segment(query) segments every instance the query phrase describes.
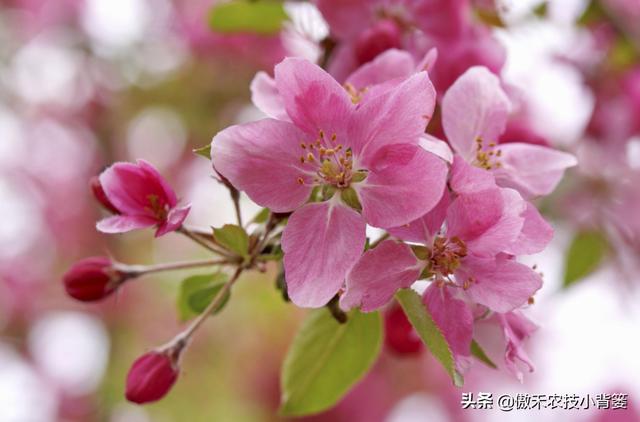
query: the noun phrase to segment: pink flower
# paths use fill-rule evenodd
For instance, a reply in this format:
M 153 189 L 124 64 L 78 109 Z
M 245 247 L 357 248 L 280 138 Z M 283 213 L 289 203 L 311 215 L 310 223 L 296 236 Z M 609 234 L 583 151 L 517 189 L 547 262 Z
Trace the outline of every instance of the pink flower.
M 127 163 L 115 163 L 104 171 L 99 178 L 100 184 L 109 203 L 118 211 L 119 215 L 108 217 L 97 223 L 97 230 L 106 233 L 123 233 L 131 230 L 157 226 L 156 237 L 160 236 L 180 228 L 190 209 L 190 205 L 177 207 L 177 199 L 173 190 L 156 169 L 149 163 L 143 160 L 137 160 L 137 164 Z
M 63 277 L 63 281 L 65 289 L 68 295 L 80 301 L 95 301 L 100 300 L 112 294 L 125 281 L 126 276 L 113 268 L 111 260 L 106 257 L 90 257 L 77 262 L 67 271 Z
M 453 164 L 450 185 L 454 193 L 453 200 L 446 191 L 437 206 L 421 218 L 407 225 L 388 230 L 392 234 L 405 240 L 422 244 L 424 248 L 413 249 L 404 243 L 388 240 L 363 255 L 347 276 L 346 289 L 340 300 L 341 307 L 348 309 L 359 306 L 364 312 L 378 309 L 389 301 L 397 289 L 409 287 L 423 274 L 437 282 L 462 289 L 468 299 L 498 312 L 508 312 L 524 304 L 543 285 L 540 276 L 530 268 L 515 261 L 511 254 L 532 253 L 542 250 L 550 240 L 553 232 L 534 207 L 526 203 L 515 190 L 497 187 L 490 173 L 471 167 L 457 156 Z M 441 230 L 446 220 L 446 230 Z
M 438 202 L 445 183 L 447 168 L 443 161 L 423 149 L 418 143 L 434 108 L 435 93 L 425 71 L 418 73 L 376 96 L 370 96 L 354 102 L 351 95 L 321 68 L 305 60 L 289 58 L 276 66 L 272 88 L 278 94 L 269 98 L 279 100 L 283 108 L 274 107 L 276 119 L 268 119 L 228 128 L 216 135 L 212 142 L 212 160 L 215 169 L 255 202 L 276 212 L 293 212 L 283 233 L 282 243 L 288 292 L 294 303 L 307 307 L 322 307 L 341 289 L 345 276 L 362 252 L 365 241 L 365 224 L 384 228 L 405 224 L 424 214 Z M 313 191 L 315 198 L 307 204 Z
M 127 376 L 126 385 L 126 397 L 129 401 L 140 404 L 156 401 L 164 397 L 170 390 L 177 379 L 179 372 L 177 364 L 172 358 L 169 353 L 161 352 L 150 352 L 137 359 L 133 364 Z
M 543 146 L 517 142 L 497 144 L 498 139 L 505 129 L 510 109 L 510 102 L 500 85 L 499 79 L 484 67 L 473 67 L 463 74 L 446 93 L 442 102 L 443 125 L 446 136 L 454 151 L 468 162 L 492 172 L 500 186 L 515 188 L 526 198 L 549 194 L 556 186 L 562 177 L 566 168 L 576 165 L 575 156 Z
M 524 349 L 524 343 L 538 327 L 528 319 L 520 311 L 515 311 L 503 314 L 498 314 L 495 316 L 502 329 L 506 343 L 504 360 L 507 370 L 515 376 L 522 383 L 523 377 L 522 366 L 526 367 L 529 372 L 533 372 L 535 368 L 529 357 Z
M 391 2 L 383 0 L 316 0 L 318 7 L 329 24 L 332 35 L 338 41 L 338 45 L 332 54 L 329 64 L 329 71 L 340 81 L 345 80 L 350 73 L 359 66 L 372 60 L 378 55 L 392 48 L 400 48 L 408 51 L 417 58 L 422 57 L 428 49 L 435 48 L 447 54 L 441 54 L 441 59 L 433 69 L 433 79 L 438 91 L 447 89 L 454 80 L 470 67 L 476 65 L 483 65 L 498 73 L 505 61 L 505 53 L 503 48 L 487 29 L 474 23 L 472 9 L 467 0 L 425 0 L 421 1 L 401 0 Z

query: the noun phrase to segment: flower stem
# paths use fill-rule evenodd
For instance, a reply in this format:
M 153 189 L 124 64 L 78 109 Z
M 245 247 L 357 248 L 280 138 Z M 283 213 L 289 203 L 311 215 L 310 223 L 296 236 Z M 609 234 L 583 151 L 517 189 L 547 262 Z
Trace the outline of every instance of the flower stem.
M 227 259 L 208 259 L 206 260 L 186 261 L 160 264 L 150 265 L 130 265 L 119 263 L 115 263 L 114 266 L 119 271 L 137 276 L 153 273 L 168 271 L 202 267 L 220 265 L 229 265 L 235 262 Z
M 203 233 L 197 232 L 192 231 L 184 226 L 182 226 L 178 231 L 183 234 L 190 239 L 201 246 L 216 254 L 224 256 L 228 258 L 233 258 L 228 252 L 219 249 L 211 244 L 207 242 L 202 239 Z

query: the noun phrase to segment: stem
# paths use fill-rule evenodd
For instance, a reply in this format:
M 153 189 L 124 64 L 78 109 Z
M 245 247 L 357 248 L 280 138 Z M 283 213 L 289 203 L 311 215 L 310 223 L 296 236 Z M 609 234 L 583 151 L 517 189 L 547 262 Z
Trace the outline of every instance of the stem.
M 230 195 L 232 199 L 234 206 L 237 222 L 240 227 L 243 227 L 243 223 L 240 206 L 239 200 L 240 198 L 239 192 L 237 190 L 229 188 Z
M 230 254 L 223 250 L 218 249 L 212 245 L 198 237 L 203 235 L 200 233 L 195 233 L 183 226 L 178 231 L 186 236 L 196 243 L 214 253 L 224 256 L 228 258 L 233 258 Z
M 220 305 L 232 287 L 238 279 L 245 267 L 239 265 L 232 277 L 223 287 L 218 293 L 215 298 L 188 328 L 184 332 L 180 334 L 180 338 L 188 340 L 203 323 L 206 320 L 210 313 Z
M 389 238 L 390 236 L 390 234 L 388 233 L 384 233 L 384 234 L 372 243 L 370 244 L 369 249 L 372 249 L 379 245 L 381 242 Z
M 152 265 L 130 265 L 118 263 L 114 265 L 119 271 L 135 274 L 135 276 L 165 271 L 177 270 L 209 266 L 230 264 L 234 262 L 226 259 L 221 259 L 213 260 L 209 259 L 207 260 L 186 261 Z

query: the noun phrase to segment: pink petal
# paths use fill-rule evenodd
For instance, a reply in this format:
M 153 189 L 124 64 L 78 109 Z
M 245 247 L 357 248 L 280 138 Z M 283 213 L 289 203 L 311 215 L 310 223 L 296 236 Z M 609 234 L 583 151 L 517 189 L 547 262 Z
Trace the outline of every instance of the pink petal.
M 506 341 L 505 356 L 505 362 L 507 370 L 517 377 L 521 383 L 523 380 L 523 374 L 518 364 L 519 361 L 526 366 L 529 372 L 533 372 L 535 368 L 529 357 L 524 349 L 524 341 L 527 340 L 538 327 L 533 322 L 528 319 L 519 311 L 514 311 L 504 314 L 498 314 L 497 317 L 503 329 L 504 336 Z
M 419 143 L 422 148 L 434 154 L 450 164 L 453 162 L 453 153 L 451 149 L 447 143 L 439 139 L 434 136 L 425 133 L 421 137 Z
M 512 187 L 520 191 L 522 195 L 528 198 L 546 195 L 553 191 L 563 176 L 565 169 L 577 165 L 577 160 L 573 155 L 547 147 L 522 143 L 509 143 L 500 145 L 502 167 L 494 172 L 498 183 L 503 186 Z
M 521 306 L 527 302 L 542 285 L 542 279 L 538 273 L 526 266 L 502 255 L 498 256 L 494 259 L 477 257 L 469 255 L 463 259 L 461 268 L 455 273 L 456 279 L 460 284 L 472 278 L 473 280 L 466 291 L 470 299 L 497 312 L 508 312 Z
M 369 225 L 383 228 L 396 227 L 410 222 L 420 217 L 430 210 L 439 202 L 446 182 L 447 166 L 442 160 L 418 146 L 407 144 L 386 145 L 380 149 L 370 162 L 369 172 L 365 182 L 355 185 L 363 208 L 362 214 Z
M 175 193 L 173 189 L 155 167 L 148 162 L 142 159 L 135 160 L 139 167 L 146 172 L 150 180 L 154 181 L 159 184 L 162 189 L 164 193 L 164 197 L 166 201 L 170 208 L 174 208 L 177 203 L 177 198 Z
M 252 101 L 255 106 L 268 116 L 279 120 L 290 121 L 289 117 L 287 114 L 281 97 L 276 86 L 275 80 L 269 76 L 266 72 L 260 71 L 255 76 L 251 83 L 250 87 L 252 95 Z
M 332 201 L 308 204 L 293 213 L 282 235 L 282 248 L 284 252 L 284 268 L 289 297 L 297 305 L 303 307 L 322 307 L 340 290 L 343 285 L 345 277 L 363 251 L 365 243 L 365 224 L 361 216 L 353 210 Z
M 447 217 L 447 236 L 452 237 L 458 237 L 466 243 L 468 249 L 477 255 L 486 256 L 492 256 L 509 248 L 517 238 L 522 230 L 524 219 L 521 215 L 526 210 L 526 203 L 515 190 L 498 188 L 473 193 L 461 195 L 452 203 L 448 210 Z
M 122 162 L 115 163 L 101 173 L 99 180 L 108 199 L 122 214 L 135 215 L 153 215 L 150 205 L 150 198 L 154 196 L 160 205 L 174 206 L 177 201 L 174 192 L 159 173 L 147 162 L 139 160 L 137 165 L 132 163 Z
M 354 107 L 345 89 L 332 77 L 318 66 L 304 59 L 298 58 L 286 58 L 275 67 L 275 79 L 277 87 L 288 115 L 297 126 L 313 136 L 317 136 L 320 130 L 330 133 L 336 133 L 343 136 L 347 120 L 353 111 Z
M 531 254 L 541 252 L 549 243 L 553 237 L 554 232 L 552 227 L 544 219 L 533 204 L 527 203 L 526 208 L 522 215 L 524 219 L 524 224 L 521 233 L 513 244 L 508 248 L 503 251 L 515 255 Z
M 177 230 L 181 227 L 189 212 L 192 205 L 185 205 L 185 206 L 178 208 L 171 209 L 168 214 L 166 221 L 160 224 L 155 234 L 155 237 L 158 237 L 170 232 Z
M 460 194 L 464 194 L 477 192 L 489 189 L 493 189 L 497 187 L 493 174 L 486 170 L 470 165 L 460 155 L 454 155 L 453 162 L 451 169 L 451 175 L 449 184 L 454 192 Z
M 361 163 L 366 165 L 377 152 L 381 148 L 386 145 L 401 143 L 408 143 L 417 144 L 433 114 L 436 96 L 435 91 L 428 77 L 426 72 L 419 72 L 405 80 L 392 89 L 374 97 L 364 97 L 356 112 L 355 121 L 350 134 L 354 156 L 358 157 Z
M 306 202 L 312 189 L 308 184 L 301 185 L 298 180 L 301 176 L 306 181 L 311 180 L 299 160 L 303 152 L 300 143 L 304 134 L 291 123 L 270 119 L 265 119 L 259 121 L 230 127 L 220 132 L 213 138 L 211 150 L 213 167 L 238 189 L 245 192 L 255 202 L 276 212 L 286 212 L 294 210 Z
M 471 310 L 464 301 L 454 298 L 450 288 L 445 286 L 441 288 L 432 282 L 425 292 L 423 297 L 423 301 L 436 324 L 440 329 L 448 343 L 456 362 L 457 369 L 462 372 L 467 369 L 471 362 L 470 346 L 472 341 L 473 331 L 473 316 Z
M 476 141 L 479 137 L 486 142 L 493 142 L 498 140 L 500 134 L 504 131 L 510 107 L 508 98 L 500 86 L 500 80 L 487 69 L 483 67 L 476 66 L 471 68 L 458 78 L 445 94 L 442 103 L 443 126 L 446 135 L 454 150 L 460 154 L 468 161 L 472 160 L 475 156 L 476 150 Z
M 437 61 L 438 56 L 438 52 L 437 48 L 431 48 L 425 55 L 421 61 L 420 61 L 416 67 L 417 71 L 425 70 L 429 73 L 433 69 Z
M 398 289 L 410 287 L 419 277 L 421 270 L 420 263 L 412 252 L 410 247 L 405 244 L 390 240 L 386 240 L 373 249 L 365 252 L 347 276 L 346 289 L 340 300 L 340 305 L 345 311 L 359 306 L 365 312 L 376 310 L 387 304 Z
M 446 186 L 440 200 L 434 208 L 426 214 L 418 219 L 413 221 L 409 224 L 388 229 L 387 231 L 392 235 L 406 241 L 426 244 L 430 244 L 433 238 L 440 230 L 445 219 L 450 200 L 450 195 Z
M 373 13 L 367 13 L 371 8 L 370 0 L 317 0 L 315 3 L 330 27 L 333 35 L 340 39 L 349 39 L 355 37 L 373 23 Z
M 129 216 L 118 215 L 114 216 L 108 217 L 98 222 L 96 225 L 97 230 L 104 233 L 114 234 L 115 233 L 122 233 L 137 229 L 141 229 L 151 227 L 158 223 L 157 219 L 147 216 Z
M 409 77 L 415 70 L 415 65 L 413 57 L 405 51 L 394 49 L 390 49 L 379 55 L 372 61 L 365 64 L 349 76 L 345 83 L 353 85 L 356 89 L 361 90 L 371 86 L 383 83 L 390 80 Z

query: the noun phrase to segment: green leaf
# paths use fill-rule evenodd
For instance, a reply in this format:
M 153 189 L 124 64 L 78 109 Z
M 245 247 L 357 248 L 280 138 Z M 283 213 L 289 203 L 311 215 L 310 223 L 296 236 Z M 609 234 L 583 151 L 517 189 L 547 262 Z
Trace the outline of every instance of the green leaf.
M 254 216 L 252 220 L 253 223 L 260 224 L 266 223 L 268 219 L 270 214 L 270 210 L 268 208 L 264 208 Z
M 494 369 L 497 369 L 497 365 L 491 360 L 476 340 L 472 340 L 471 346 L 470 350 L 472 355 L 488 366 Z
M 177 303 L 180 319 L 184 321 L 202 313 L 209 304 L 223 287 L 227 280 L 227 275 L 220 272 L 211 274 L 197 275 L 186 278 L 181 285 Z M 212 313 L 214 314 L 220 311 L 226 304 L 231 294 L 227 293 L 223 301 Z
M 228 250 L 234 252 L 243 258 L 249 255 L 249 236 L 243 228 L 237 225 L 228 224 L 220 228 L 213 228 L 213 235 L 216 242 Z
M 294 339 L 283 365 L 281 380 L 282 392 L 280 413 L 287 416 L 301 416 L 320 412 L 336 404 L 361 377 L 365 375 L 376 359 L 381 348 L 382 336 L 382 322 L 379 313 L 362 313 L 356 310 L 349 313 L 345 324 L 338 323 L 327 309 L 323 308 L 311 312 Z
M 256 0 L 252 1 L 242 0 L 238 0 L 229 2 L 217 4 L 209 11 L 209 25 L 212 30 L 223 33 L 241 33 L 246 32 L 266 35 L 275 34 L 279 32 L 284 21 L 288 19 L 281 2 L 266 0 Z
M 196 154 L 199 155 L 209 160 L 211 159 L 211 146 L 209 143 L 208 145 L 195 149 L 191 150 Z
M 568 287 L 594 272 L 600 265 L 608 249 L 608 243 L 606 239 L 600 232 L 594 231 L 583 231 L 576 234 L 571 243 L 567 253 L 565 267 L 565 273 L 563 287 Z
M 454 385 L 459 387 L 463 385 L 463 377 L 455 368 L 455 363 L 453 355 L 449 346 L 444 336 L 436 324 L 423 303 L 420 296 L 414 291 L 410 289 L 402 289 L 396 293 L 395 297 L 402 307 L 407 317 L 424 343 L 435 357 L 439 360 L 452 379 Z

